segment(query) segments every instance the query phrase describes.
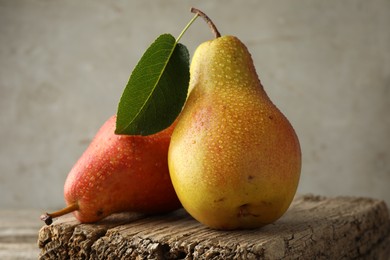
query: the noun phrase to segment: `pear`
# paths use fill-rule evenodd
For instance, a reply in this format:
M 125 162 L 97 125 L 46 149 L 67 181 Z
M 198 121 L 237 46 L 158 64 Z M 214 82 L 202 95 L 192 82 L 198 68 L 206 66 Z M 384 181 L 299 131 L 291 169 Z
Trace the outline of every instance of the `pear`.
M 71 212 L 82 223 L 96 222 L 113 213 L 128 211 L 147 213 L 159 213 L 168 212 L 181 207 L 180 203 L 175 193 L 170 179 L 167 161 L 167 156 L 170 139 L 175 123 L 168 128 L 156 134 L 148 136 L 133 136 L 115 135 L 116 116 L 111 116 L 100 129 L 89 146 L 71 170 L 67 177 L 64 188 L 65 199 L 68 206 L 64 209 L 51 214 L 47 213 L 41 217 L 47 224 L 51 224 L 53 218 Z
M 168 156 L 169 171 L 174 188 L 183 206 L 190 215 L 208 227 L 225 230 L 245 228 L 256 228 L 274 222 L 286 212 L 296 192 L 301 170 L 301 154 L 299 141 L 293 128 L 286 118 L 268 97 L 257 75 L 250 53 L 246 47 L 236 36 L 223 36 L 203 43 L 196 49 L 190 67 L 190 92 L 172 135 Z

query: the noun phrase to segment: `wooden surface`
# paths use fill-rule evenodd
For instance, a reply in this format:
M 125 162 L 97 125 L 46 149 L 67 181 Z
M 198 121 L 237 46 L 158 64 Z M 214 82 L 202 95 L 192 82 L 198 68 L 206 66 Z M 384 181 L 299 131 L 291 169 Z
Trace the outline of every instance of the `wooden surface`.
M 45 226 L 40 230 L 38 243 L 41 250 L 40 259 L 65 259 L 70 257 L 85 259 L 118 259 L 122 257 L 126 259 L 179 259 L 298 259 L 349 259 L 353 258 L 364 259 L 390 259 L 390 222 L 388 209 L 382 201 L 364 198 L 339 197 L 335 198 L 329 198 L 308 195 L 297 197 L 288 211 L 279 221 L 259 229 L 242 231 L 218 231 L 209 229 L 198 223 L 182 210 L 167 215 L 150 217 L 132 214 L 117 214 L 98 224 L 80 224 L 71 216 L 61 217 L 50 226 Z
M 37 259 L 40 251 L 37 245 L 38 233 L 42 225 L 42 223 L 39 218 L 41 212 L 34 210 L 0 210 L 0 260 L 17 259 Z

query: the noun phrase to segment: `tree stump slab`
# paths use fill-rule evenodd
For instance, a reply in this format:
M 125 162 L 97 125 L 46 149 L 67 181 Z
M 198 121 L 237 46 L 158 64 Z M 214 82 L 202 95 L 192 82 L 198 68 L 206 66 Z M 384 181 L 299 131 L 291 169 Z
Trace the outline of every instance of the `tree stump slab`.
M 295 198 L 290 208 L 284 216 L 274 223 L 264 227 L 252 230 L 220 231 L 209 229 L 195 220 L 182 209 L 165 215 L 151 216 L 129 213 L 115 214 L 96 224 L 79 224 L 73 216 L 66 216 L 58 219 L 50 226 L 43 226 L 39 232 L 38 245 L 40 249 L 40 259 L 181 259 L 349 259 L 353 258 L 362 259 L 390 259 L 390 221 L 388 208 L 383 201 L 367 198 L 341 197 L 329 198 L 311 195 L 302 195 Z

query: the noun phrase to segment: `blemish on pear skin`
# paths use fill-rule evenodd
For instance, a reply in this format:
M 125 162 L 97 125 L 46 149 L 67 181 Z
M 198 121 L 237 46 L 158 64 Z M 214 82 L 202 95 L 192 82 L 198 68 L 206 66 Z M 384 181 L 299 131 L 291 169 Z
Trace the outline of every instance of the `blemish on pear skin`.
M 255 177 L 252 175 L 248 175 L 247 179 L 249 180 L 247 181 L 252 181 Z
M 272 202 L 267 201 L 263 201 L 263 199 L 260 203 L 261 205 L 266 206 L 271 206 L 272 204 Z
M 213 201 L 216 203 L 219 202 L 223 202 L 225 199 L 225 197 L 223 197 L 221 198 Z
M 97 210 L 96 214 L 99 218 L 100 217 L 102 216 L 104 212 L 103 209 L 98 209 L 100 210 Z
M 240 206 L 239 205 L 239 210 L 237 214 L 237 217 L 249 217 L 247 216 L 255 217 L 259 217 L 260 215 L 252 213 L 251 213 L 250 209 L 250 205 L 248 204 L 244 204 Z

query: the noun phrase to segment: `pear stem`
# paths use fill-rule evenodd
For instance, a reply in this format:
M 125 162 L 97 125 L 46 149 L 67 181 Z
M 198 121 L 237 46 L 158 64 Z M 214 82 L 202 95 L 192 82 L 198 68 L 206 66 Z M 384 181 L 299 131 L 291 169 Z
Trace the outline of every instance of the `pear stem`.
M 41 215 L 40 219 L 45 222 L 46 225 L 51 225 L 53 221 L 53 218 L 59 217 L 66 214 L 70 213 L 74 211 L 79 210 L 79 205 L 75 202 L 60 210 L 52 213 L 46 213 L 43 215 Z
M 215 37 L 216 38 L 222 37 L 220 33 L 213 22 L 212 21 L 205 13 L 200 10 L 196 8 L 192 7 L 191 10 L 191 12 L 196 14 L 204 19 L 209 26 Z

